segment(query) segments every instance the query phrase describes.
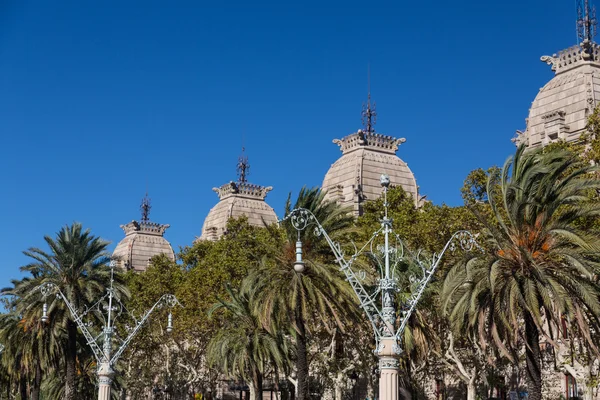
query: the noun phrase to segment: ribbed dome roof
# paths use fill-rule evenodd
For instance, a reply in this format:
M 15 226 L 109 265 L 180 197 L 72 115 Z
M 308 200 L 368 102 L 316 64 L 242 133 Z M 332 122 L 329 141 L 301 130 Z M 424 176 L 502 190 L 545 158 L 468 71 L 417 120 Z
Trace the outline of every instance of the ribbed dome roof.
M 133 221 L 125 225 L 120 225 L 127 236 L 119 242 L 113 253 L 113 256 L 123 268 L 138 271 L 146 271 L 150 259 L 155 256 L 163 253 L 171 260 L 175 261 L 175 255 L 170 243 L 163 236 L 166 230 L 170 225 L 163 225 L 148 221 Z
M 324 178 L 322 188 L 327 191 L 326 198 L 337 201 L 342 204 L 353 207 L 355 215 L 362 215 L 362 202 L 377 199 L 381 194 L 380 175 L 388 174 L 392 185 L 400 185 L 408 193 L 412 195 L 418 205 L 419 200 L 418 189 L 414 175 L 406 163 L 396 156 L 396 152 L 400 144 L 405 142 L 405 139 L 398 139 L 372 132 L 368 134 L 360 130 L 341 139 L 335 139 L 333 142 L 339 145 L 343 154 L 330 168 Z
M 231 182 L 218 188 L 212 188 L 218 194 L 220 201 L 209 212 L 204 222 L 201 235 L 199 240 L 216 240 L 225 233 L 226 228 L 229 218 L 237 218 L 241 216 L 247 216 L 250 224 L 256 226 L 264 226 L 277 222 L 278 220 L 276 213 L 265 201 L 267 193 L 272 190 L 272 187 L 265 187 L 251 184 L 244 182 Z
M 578 139 L 581 134 L 585 131 L 588 118 L 598 104 L 600 97 L 600 77 L 599 46 L 591 42 L 585 51 L 581 46 L 574 46 L 555 55 L 541 57 L 541 61 L 551 65 L 556 74 L 539 92 L 532 103 L 526 123 L 525 132 L 517 131 L 517 136 L 514 140 L 517 145 L 524 143 L 530 147 L 542 146 L 560 139 L 570 142 Z

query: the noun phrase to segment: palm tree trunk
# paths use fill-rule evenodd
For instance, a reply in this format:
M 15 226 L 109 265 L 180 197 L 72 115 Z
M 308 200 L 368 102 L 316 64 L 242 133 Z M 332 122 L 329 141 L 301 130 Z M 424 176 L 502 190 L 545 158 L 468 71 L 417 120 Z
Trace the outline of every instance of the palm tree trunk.
M 296 400 L 309 400 L 309 395 L 308 378 L 309 378 L 307 350 L 306 335 L 306 331 L 302 312 L 300 292 L 297 297 L 295 318 L 295 322 L 298 330 L 296 337 L 297 353 L 297 396 Z
M 27 393 L 27 383 L 25 378 L 22 374 L 19 379 L 19 394 L 21 399 L 24 400 L 28 398 Z
M 67 321 L 67 327 L 68 339 L 65 356 L 66 372 L 65 395 L 65 400 L 75 400 L 76 396 L 75 389 L 76 365 L 77 353 L 77 327 L 73 321 Z
M 529 380 L 529 400 L 542 400 L 542 382 L 540 362 L 539 331 L 532 317 L 527 312 L 525 316 L 526 352 L 526 369 Z
M 263 383 L 262 374 L 255 368 L 252 374 L 252 382 L 250 396 L 250 400 L 262 400 L 263 396 Z
M 34 380 L 31 391 L 31 400 L 39 400 L 41 383 L 42 379 L 42 371 L 41 364 L 38 362 L 35 373 Z

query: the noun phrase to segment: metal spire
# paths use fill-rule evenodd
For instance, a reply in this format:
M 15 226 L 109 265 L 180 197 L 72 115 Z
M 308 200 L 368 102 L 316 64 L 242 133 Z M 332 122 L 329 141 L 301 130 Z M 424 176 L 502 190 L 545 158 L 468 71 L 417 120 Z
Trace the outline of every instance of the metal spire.
M 576 25 L 578 38 L 580 43 L 591 44 L 595 36 L 598 23 L 596 18 L 595 7 L 590 4 L 590 0 L 577 0 L 577 15 L 578 17 Z
M 363 109 L 361 114 L 362 116 L 362 122 L 364 129 L 364 133 L 375 133 L 374 126 L 376 122 L 376 118 L 377 114 L 375 110 L 375 102 L 371 107 L 370 82 L 370 67 L 368 67 L 368 98 L 367 103 L 363 103 Z
M 151 208 L 151 204 L 150 199 L 147 192 L 146 192 L 145 196 L 142 201 L 140 208 L 142 214 L 141 221 L 144 222 L 149 222 L 149 213 Z
M 245 149 L 246 148 L 242 147 L 242 153 L 238 159 L 237 168 L 238 179 L 238 183 L 244 183 L 246 182 L 246 178 L 249 173 L 250 165 L 249 167 L 248 157 L 244 155 Z

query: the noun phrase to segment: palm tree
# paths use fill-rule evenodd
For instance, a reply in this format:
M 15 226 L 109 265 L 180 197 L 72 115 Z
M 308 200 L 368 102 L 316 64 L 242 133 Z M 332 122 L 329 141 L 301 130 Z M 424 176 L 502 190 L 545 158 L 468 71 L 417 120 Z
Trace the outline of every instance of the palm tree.
M 263 326 L 253 311 L 253 307 L 246 295 L 233 290 L 227 285 L 226 290 L 229 296 L 230 300 L 221 300 L 211 308 L 209 314 L 213 314 L 217 309 L 224 309 L 229 312 L 226 318 L 226 324 L 210 342 L 207 351 L 209 363 L 213 365 L 217 365 L 227 374 L 251 382 L 250 400 L 262 400 L 263 380 L 267 367 L 271 366 L 276 370 L 287 370 L 287 355 L 289 351 L 286 345 L 286 340 L 280 334 L 276 336 L 268 332 Z
M 287 241 L 284 246 L 281 257 L 274 262 L 265 261 L 243 281 L 243 290 L 253 298 L 263 325 L 273 330 L 280 330 L 284 327 L 291 327 L 296 343 L 297 400 L 308 400 L 308 374 L 309 370 L 307 345 L 309 329 L 307 322 L 308 317 L 316 319 L 324 326 L 332 324 L 336 325 L 343 331 L 343 320 L 345 313 L 353 313 L 357 308 L 353 302 L 351 290 L 343 278 L 337 266 L 333 264 L 331 252 L 323 240 L 307 229 L 303 237 L 305 258 L 309 263 L 304 271 L 300 273 L 293 269 L 294 256 L 297 233 L 294 228 L 286 224 Z M 346 209 L 324 199 L 324 192 L 317 188 L 313 189 L 302 188 L 293 208 L 305 208 L 311 211 L 333 239 L 350 227 L 353 223 L 353 218 Z M 286 215 L 292 210 L 289 197 L 286 206 Z
M 36 248 L 31 248 L 23 253 L 34 260 L 33 262 L 20 268 L 24 272 L 28 272 L 33 275 L 16 283 L 12 294 L 19 296 L 20 300 L 19 312 L 25 315 L 39 311 L 41 299 L 40 291 L 34 290 L 40 285 L 48 282 L 54 284 L 59 288 L 76 310 L 81 311 L 95 303 L 102 295 L 110 281 L 109 256 L 107 252 L 107 242 L 91 234 L 89 230 L 84 231 L 81 224 L 76 223 L 63 227 L 57 234 L 55 239 L 48 236 L 43 237 L 50 250 L 49 252 Z M 86 354 L 87 351 L 78 353 L 78 336 L 77 326 L 63 301 L 51 296 L 48 310 L 54 330 L 62 329 L 65 333 L 60 341 L 60 351 L 64 359 L 65 377 L 64 399 L 73 400 L 76 396 L 76 380 L 78 360 L 78 354 Z M 115 275 L 115 288 L 118 294 L 126 295 L 127 291 L 123 284 L 119 273 Z M 83 360 L 79 360 L 81 365 L 85 364 Z
M 474 331 L 480 337 L 494 342 L 502 354 L 513 360 L 525 343 L 526 370 L 530 385 L 529 394 L 531 400 L 541 400 L 540 335 L 552 342 L 563 333 L 559 328 L 564 321 L 571 323 L 572 333 L 583 337 L 596 352 L 598 351 L 589 334 L 591 324 L 596 331 L 600 328 L 600 290 L 598 285 L 600 241 L 595 231 L 581 226 L 600 215 L 600 203 L 590 198 L 600 187 L 600 181 L 589 175 L 595 168 L 580 162 L 575 155 L 562 150 L 546 152 L 527 151 L 521 146 L 514 156 L 508 159 L 503 168 L 500 181 L 496 187 L 490 179 L 487 189 L 492 221 L 482 217 L 487 252 L 473 255 L 451 269 L 445 281 L 443 293 L 451 324 L 456 332 Z
M 40 399 L 40 391 L 44 371 L 55 370 L 58 361 L 54 353 L 55 347 L 52 335 L 43 327 L 40 318 L 25 319 L 14 311 L 0 315 L 0 341 L 4 347 L 2 358 L 2 362 L 7 372 L 17 380 L 21 397 L 36 400 Z

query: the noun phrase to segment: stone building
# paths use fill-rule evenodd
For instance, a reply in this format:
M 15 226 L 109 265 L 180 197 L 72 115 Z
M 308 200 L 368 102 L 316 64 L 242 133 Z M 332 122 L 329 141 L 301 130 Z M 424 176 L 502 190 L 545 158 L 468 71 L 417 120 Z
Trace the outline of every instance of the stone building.
M 390 178 L 392 186 L 400 186 L 414 198 L 415 204 L 419 204 L 420 199 L 415 178 L 407 164 L 396 155 L 399 146 L 407 140 L 403 138 L 399 139 L 377 133 L 373 128 L 375 121 L 376 113 L 370 102 L 370 95 L 362 113 L 364 128 L 341 139 L 335 139 L 333 143 L 338 144 L 343 155 L 330 167 L 323 180 L 322 189 L 326 191 L 326 199 L 336 201 L 343 205 L 351 207 L 356 216 L 362 215 L 364 202 L 377 199 L 381 195 L 380 174 L 387 174 Z
M 512 140 L 518 145 L 523 144 L 532 148 L 546 145 L 561 139 L 568 142 L 576 141 L 585 130 L 588 118 L 600 101 L 600 46 L 593 41 L 593 34 L 595 30 L 595 18 L 583 9 L 578 22 L 580 43 L 550 56 L 542 56 L 541 61 L 547 63 L 555 73 L 554 77 L 540 89 L 529 110 L 525 131 L 517 130 L 516 137 Z M 585 7 L 589 8 L 586 0 Z
M 272 189 L 272 187 L 266 187 L 248 183 L 246 179 L 249 169 L 248 159 L 242 154 L 237 165 L 238 175 L 238 181 L 226 183 L 220 187 L 213 189 L 219 197 L 219 201 L 209 212 L 203 224 L 201 236 L 197 239 L 202 240 L 217 240 L 225 233 L 228 220 L 231 218 L 237 218 L 241 216 L 247 216 L 250 224 L 256 226 L 264 226 L 269 225 L 278 221 L 275 211 L 266 203 L 265 199 L 267 195 Z
M 171 260 L 175 261 L 175 254 L 169 242 L 164 238 L 164 234 L 170 225 L 166 224 L 158 224 L 149 220 L 150 202 L 147 194 L 141 204 L 142 217 L 140 221 L 134 220 L 127 224 L 119 226 L 124 230 L 125 238 L 120 241 L 116 247 L 112 256 L 123 269 L 138 271 L 144 271 L 148 268 L 150 259 L 155 256 L 160 254 L 164 254 Z

